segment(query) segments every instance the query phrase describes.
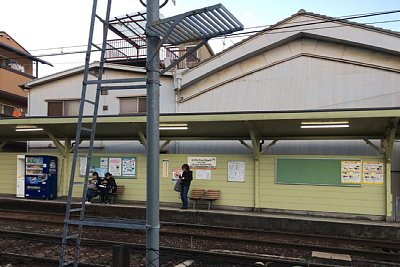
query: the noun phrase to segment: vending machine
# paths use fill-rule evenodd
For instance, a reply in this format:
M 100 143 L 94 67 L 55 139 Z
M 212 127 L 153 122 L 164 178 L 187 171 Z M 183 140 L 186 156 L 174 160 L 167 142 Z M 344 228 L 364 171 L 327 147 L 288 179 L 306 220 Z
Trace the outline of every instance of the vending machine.
M 25 198 L 50 199 L 56 199 L 57 195 L 57 158 L 52 156 L 25 156 Z

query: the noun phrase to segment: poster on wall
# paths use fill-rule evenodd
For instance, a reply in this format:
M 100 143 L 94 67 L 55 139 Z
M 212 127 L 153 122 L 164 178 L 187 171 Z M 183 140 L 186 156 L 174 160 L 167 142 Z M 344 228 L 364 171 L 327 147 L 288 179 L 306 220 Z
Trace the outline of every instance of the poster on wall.
M 361 169 L 362 161 L 341 161 L 341 183 L 346 184 L 360 184 L 361 182 Z
M 122 176 L 135 176 L 136 174 L 136 159 L 134 158 L 122 158 Z
M 173 169 L 172 172 L 172 181 L 175 182 L 179 180 L 179 176 L 183 175 L 182 174 L 182 170 L 180 169 Z
M 169 160 L 163 159 L 162 162 L 162 176 L 163 178 L 167 178 L 169 173 Z
M 383 162 L 364 162 L 363 165 L 363 183 L 366 184 L 383 184 L 384 182 L 384 176 L 383 169 L 384 167 Z
M 121 165 L 122 159 L 120 158 L 109 158 L 109 169 L 108 171 L 114 176 L 121 176 Z
M 207 180 L 211 180 L 211 170 L 203 169 L 198 169 L 196 170 L 195 171 L 195 179 Z
M 243 161 L 228 161 L 228 181 L 231 182 L 244 182 L 245 180 L 245 162 Z
M 99 168 L 101 169 L 101 173 L 99 173 L 100 178 L 101 177 L 103 177 L 106 175 L 104 174 L 108 172 L 108 158 L 106 157 L 101 157 L 100 160 L 100 166 Z
M 85 176 L 87 164 L 87 158 L 85 157 L 80 157 L 80 176 Z

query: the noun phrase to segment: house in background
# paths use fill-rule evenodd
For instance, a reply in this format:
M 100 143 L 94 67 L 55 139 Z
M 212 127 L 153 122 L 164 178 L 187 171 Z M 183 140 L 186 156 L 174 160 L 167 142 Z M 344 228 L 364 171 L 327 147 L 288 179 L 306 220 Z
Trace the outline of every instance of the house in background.
M 33 56 L 9 35 L 5 31 L 0 31 L 0 116 L 4 116 L 8 117 L 11 116 L 20 117 L 26 112 L 27 104 L 27 93 L 19 88 L 20 84 L 25 83 L 38 77 L 38 62 L 50 65 L 51 64 Z

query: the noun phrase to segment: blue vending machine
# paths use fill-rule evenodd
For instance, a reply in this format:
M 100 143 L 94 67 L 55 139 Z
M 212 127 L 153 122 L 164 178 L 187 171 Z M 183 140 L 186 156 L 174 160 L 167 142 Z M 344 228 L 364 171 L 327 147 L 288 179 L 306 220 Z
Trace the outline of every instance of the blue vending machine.
M 49 156 L 26 156 L 25 159 L 25 198 L 48 199 L 56 199 L 57 195 L 57 157 Z

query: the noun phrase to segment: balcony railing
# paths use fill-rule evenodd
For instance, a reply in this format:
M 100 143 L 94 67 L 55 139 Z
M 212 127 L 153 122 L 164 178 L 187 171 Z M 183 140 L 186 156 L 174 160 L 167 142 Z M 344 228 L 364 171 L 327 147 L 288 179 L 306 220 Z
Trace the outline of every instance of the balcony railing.
M 105 56 L 106 61 L 111 62 L 118 62 L 133 63 L 145 60 L 147 56 L 146 43 L 144 38 L 130 38 L 128 39 L 116 39 L 107 41 L 106 51 Z M 177 60 L 186 53 L 186 50 L 180 50 L 178 46 L 172 46 L 162 46 L 160 49 L 160 57 L 161 67 L 167 67 L 173 62 Z M 191 54 L 186 59 L 179 63 L 177 67 L 178 69 L 191 68 L 198 64 L 201 60 L 195 54 Z

